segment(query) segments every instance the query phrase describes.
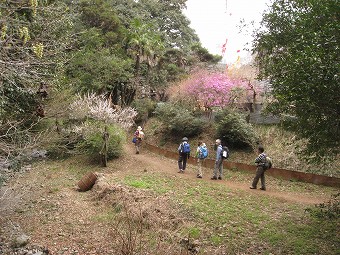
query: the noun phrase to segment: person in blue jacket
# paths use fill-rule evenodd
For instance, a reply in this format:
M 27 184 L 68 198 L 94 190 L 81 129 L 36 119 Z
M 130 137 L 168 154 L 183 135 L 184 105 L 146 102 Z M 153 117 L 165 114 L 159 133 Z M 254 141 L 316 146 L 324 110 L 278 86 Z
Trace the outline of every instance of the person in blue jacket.
M 187 160 L 190 156 L 190 145 L 187 137 L 183 137 L 182 140 L 182 141 L 178 148 L 179 157 L 178 161 L 178 165 L 179 169 L 178 173 L 184 173 L 184 172 L 186 168 Z

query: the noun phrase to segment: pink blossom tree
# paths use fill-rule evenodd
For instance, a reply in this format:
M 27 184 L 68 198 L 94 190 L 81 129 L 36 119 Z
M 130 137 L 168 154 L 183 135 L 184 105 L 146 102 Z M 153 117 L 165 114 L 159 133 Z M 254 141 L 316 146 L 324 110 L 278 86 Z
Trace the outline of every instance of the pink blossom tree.
M 239 79 L 234 79 L 230 78 L 227 74 L 219 72 L 215 72 L 199 71 L 192 76 L 185 83 L 185 90 L 187 95 L 194 98 L 196 101 L 198 106 L 206 110 L 209 110 L 215 107 L 219 107 L 224 108 L 228 105 L 231 105 L 239 102 L 247 96 L 248 90 L 248 83 Z

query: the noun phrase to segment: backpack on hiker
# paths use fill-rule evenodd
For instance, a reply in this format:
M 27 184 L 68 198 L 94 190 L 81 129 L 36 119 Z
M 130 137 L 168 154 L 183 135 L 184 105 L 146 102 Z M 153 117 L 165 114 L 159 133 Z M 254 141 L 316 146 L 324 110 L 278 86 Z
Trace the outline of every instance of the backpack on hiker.
M 230 153 L 228 147 L 224 146 L 223 145 L 221 153 L 221 157 L 224 159 L 227 159 L 230 155 Z
M 181 149 L 181 153 L 184 153 L 189 154 L 190 152 L 190 144 L 186 142 L 185 142 L 183 143 L 182 144 Z
M 264 164 L 264 169 L 267 170 L 272 168 L 272 159 L 270 157 L 266 156 L 266 162 Z
M 200 146 L 199 149 L 200 153 L 199 151 L 199 157 L 200 159 L 204 159 L 207 158 L 208 154 L 208 150 L 206 146 Z

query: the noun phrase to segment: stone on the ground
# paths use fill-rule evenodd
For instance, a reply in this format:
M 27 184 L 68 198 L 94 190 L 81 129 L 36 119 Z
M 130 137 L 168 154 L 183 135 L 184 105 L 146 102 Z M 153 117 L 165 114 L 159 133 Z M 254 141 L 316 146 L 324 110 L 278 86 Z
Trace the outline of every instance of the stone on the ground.
M 24 234 L 22 234 L 18 236 L 13 240 L 13 242 L 12 246 L 16 248 L 23 247 L 27 245 L 29 243 L 30 237 Z

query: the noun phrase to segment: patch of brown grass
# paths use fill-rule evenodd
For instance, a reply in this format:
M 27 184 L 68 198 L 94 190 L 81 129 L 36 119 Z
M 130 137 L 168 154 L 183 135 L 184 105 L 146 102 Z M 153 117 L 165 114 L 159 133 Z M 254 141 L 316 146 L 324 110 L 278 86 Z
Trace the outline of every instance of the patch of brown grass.
M 157 196 L 150 191 L 141 189 L 137 189 L 119 184 L 110 184 L 103 178 L 99 178 L 92 190 L 93 194 L 93 199 L 104 204 L 106 208 L 111 208 L 108 214 L 114 214 L 110 217 L 105 217 L 112 228 L 111 234 L 114 238 L 113 239 L 114 244 L 122 255 L 137 254 L 188 254 L 188 248 L 181 244 L 181 233 L 184 228 L 188 228 L 192 223 L 187 213 L 183 213 L 179 205 L 174 204 L 167 196 Z

